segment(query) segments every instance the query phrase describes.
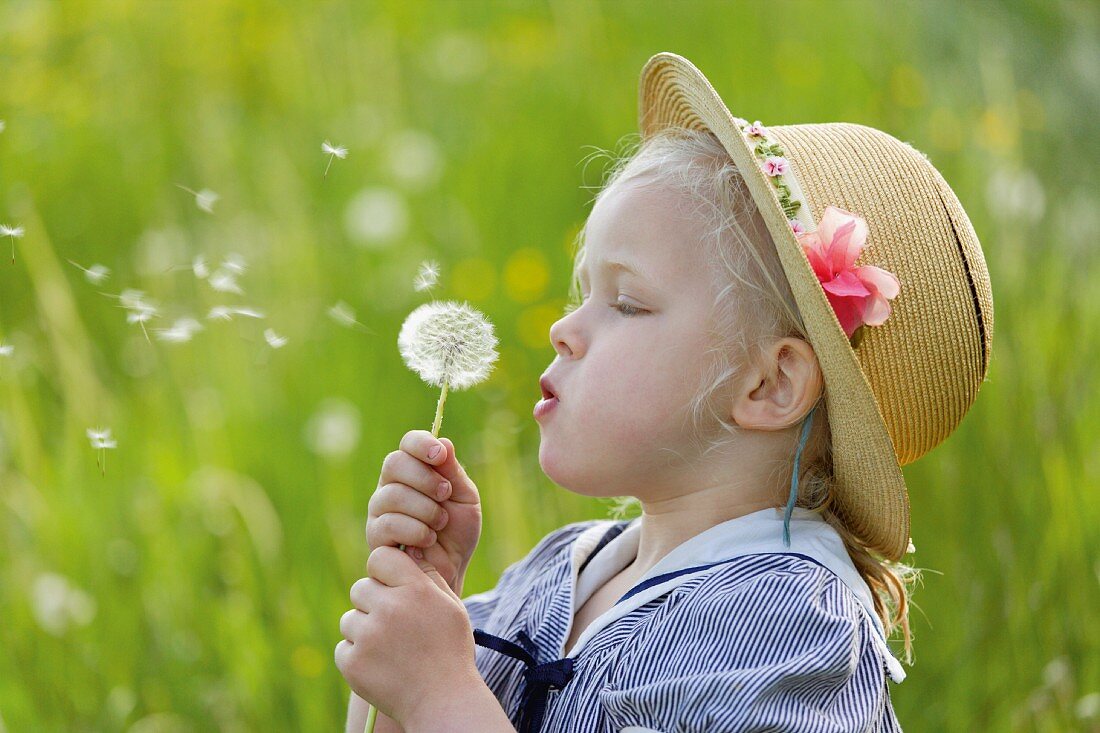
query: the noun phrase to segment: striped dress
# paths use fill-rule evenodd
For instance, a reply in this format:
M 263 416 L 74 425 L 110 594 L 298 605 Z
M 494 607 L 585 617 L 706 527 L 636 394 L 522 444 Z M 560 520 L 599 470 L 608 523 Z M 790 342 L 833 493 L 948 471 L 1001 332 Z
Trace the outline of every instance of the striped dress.
M 495 589 L 463 598 L 474 630 L 477 668 L 518 731 L 548 733 L 742 733 L 750 731 L 901 731 L 890 701 L 887 678 L 900 683 L 906 674 L 888 648 L 865 581 L 861 579 L 835 530 L 813 512 L 796 507 L 791 520 L 791 546 L 782 544 L 782 511 L 771 508 L 726 521 L 699 534 L 672 550 L 608 611 L 590 623 L 566 657 L 564 648 L 575 614 L 593 592 L 635 560 L 642 520 L 584 520 L 556 529 L 538 542 L 528 555 L 505 569 Z

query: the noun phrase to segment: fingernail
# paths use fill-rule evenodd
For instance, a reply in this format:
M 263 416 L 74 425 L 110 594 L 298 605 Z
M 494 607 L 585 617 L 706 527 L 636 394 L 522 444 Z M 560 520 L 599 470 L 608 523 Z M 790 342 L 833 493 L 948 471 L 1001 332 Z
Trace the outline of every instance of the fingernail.
M 442 447 L 441 444 L 437 444 L 428 450 L 428 455 L 429 459 L 434 459 L 439 453 Z
M 414 548 L 412 553 L 415 557 L 419 559 L 423 559 L 423 553 L 421 549 L 419 548 Z
M 446 523 L 448 518 L 448 514 L 445 509 L 441 509 L 441 515 L 440 519 L 438 523 L 438 528 L 442 528 Z
M 450 482 L 444 481 L 439 484 L 437 491 L 438 498 L 442 500 L 446 498 L 449 492 L 450 488 Z
M 437 534 L 435 531 L 431 531 L 430 534 L 430 539 L 429 544 L 431 544 L 435 542 L 437 538 Z

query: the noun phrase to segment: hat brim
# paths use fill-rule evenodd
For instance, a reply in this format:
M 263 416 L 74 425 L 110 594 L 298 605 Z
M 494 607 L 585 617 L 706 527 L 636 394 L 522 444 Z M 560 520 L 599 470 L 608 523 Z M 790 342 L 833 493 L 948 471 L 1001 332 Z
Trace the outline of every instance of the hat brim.
M 639 92 L 639 126 L 644 140 L 667 126 L 709 130 L 719 139 L 740 171 L 770 233 L 805 325 L 805 330 L 822 368 L 832 441 L 832 457 L 835 479 L 834 507 L 846 526 L 870 549 L 890 560 L 899 560 L 907 551 L 910 534 L 910 515 L 907 489 L 895 448 L 871 386 L 846 335 L 785 215 L 773 184 L 760 167 L 751 142 L 744 136 L 728 109 L 705 76 L 686 58 L 668 52 L 654 55 L 642 69 Z M 798 171 L 792 167 L 791 177 L 797 181 Z

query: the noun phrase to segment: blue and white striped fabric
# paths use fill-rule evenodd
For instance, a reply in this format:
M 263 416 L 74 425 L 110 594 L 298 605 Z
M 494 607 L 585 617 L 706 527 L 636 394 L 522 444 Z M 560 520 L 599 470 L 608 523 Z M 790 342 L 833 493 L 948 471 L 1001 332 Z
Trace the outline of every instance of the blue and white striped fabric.
M 575 614 L 592 593 L 636 558 L 641 520 L 583 520 L 550 532 L 522 559 L 505 569 L 495 589 L 463 598 L 474 629 L 477 667 L 518 730 L 545 733 L 742 733 L 752 731 L 901 731 L 889 698 L 887 677 L 899 683 L 906 674 L 887 646 L 867 588 L 852 563 L 837 532 L 814 513 L 796 507 L 791 520 L 791 547 L 782 545 L 782 510 L 768 509 L 721 523 L 691 538 L 670 552 L 610 609 L 589 625 L 566 657 L 564 648 Z

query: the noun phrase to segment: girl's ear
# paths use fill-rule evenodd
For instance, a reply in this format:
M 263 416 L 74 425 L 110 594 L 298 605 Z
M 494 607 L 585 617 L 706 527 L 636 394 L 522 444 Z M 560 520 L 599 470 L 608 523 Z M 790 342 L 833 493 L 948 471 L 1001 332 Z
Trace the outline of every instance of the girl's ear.
M 735 423 L 742 428 L 765 430 L 783 430 L 801 422 L 820 396 L 823 384 L 823 377 L 812 346 L 802 339 L 788 337 L 777 340 L 763 355 L 763 360 L 750 368 L 733 397 L 731 416 Z

